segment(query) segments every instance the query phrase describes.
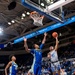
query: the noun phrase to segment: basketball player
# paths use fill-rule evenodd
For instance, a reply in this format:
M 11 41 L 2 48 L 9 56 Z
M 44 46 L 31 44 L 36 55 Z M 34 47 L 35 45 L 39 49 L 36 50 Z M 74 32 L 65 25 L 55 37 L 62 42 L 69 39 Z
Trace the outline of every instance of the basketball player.
M 41 68 L 42 56 L 42 51 L 41 51 L 46 40 L 47 33 L 44 33 L 44 37 L 41 45 L 40 46 L 36 44 L 34 44 L 35 49 L 29 49 L 27 45 L 27 39 L 25 37 L 24 42 L 24 46 L 27 52 L 29 52 L 33 54 L 34 55 L 33 66 L 34 64 L 33 69 L 33 74 L 36 75 L 40 75 L 41 73 Z
M 16 57 L 13 55 L 12 57 L 11 55 L 11 60 L 7 65 L 5 68 L 5 75 L 8 75 L 7 70 L 9 67 L 9 75 L 16 75 L 17 73 L 18 66 L 15 61 L 16 61 Z
M 28 71 L 28 75 L 34 75 L 33 72 L 34 63 L 33 63 L 30 70 Z
M 58 56 L 57 52 L 58 46 L 59 40 L 58 42 L 58 37 L 54 38 L 56 39 L 56 43 L 55 48 L 52 46 L 51 45 L 49 49 L 50 51 L 48 54 L 48 58 L 50 58 L 51 62 L 51 68 L 53 75 L 56 75 L 58 72 L 58 75 L 60 75 L 60 64 L 58 60 Z
M 32 68 L 28 71 L 28 75 L 33 75 L 33 68 L 31 67 Z

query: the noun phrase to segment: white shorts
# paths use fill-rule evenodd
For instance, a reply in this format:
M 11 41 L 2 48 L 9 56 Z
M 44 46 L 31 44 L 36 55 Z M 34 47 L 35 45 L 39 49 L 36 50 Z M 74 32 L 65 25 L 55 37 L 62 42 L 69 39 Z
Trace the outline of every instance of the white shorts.
M 33 73 L 33 70 L 31 69 L 27 72 Z
M 51 63 L 51 68 L 52 72 L 54 72 L 58 70 L 60 70 L 61 66 L 60 68 L 60 62 L 58 61 L 59 62 Z
M 34 63 L 31 67 L 31 69 L 27 72 L 34 73 L 33 67 L 34 69 Z

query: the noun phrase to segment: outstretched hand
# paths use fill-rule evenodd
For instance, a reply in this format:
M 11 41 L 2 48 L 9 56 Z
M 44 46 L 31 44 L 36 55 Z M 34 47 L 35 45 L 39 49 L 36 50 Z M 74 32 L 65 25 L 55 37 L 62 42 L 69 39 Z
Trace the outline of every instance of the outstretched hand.
M 57 37 L 54 38 L 57 39 L 58 39 L 58 35 Z
M 59 44 L 58 37 L 58 35 L 55 39 L 56 39 Z
M 24 42 L 28 41 L 27 40 L 27 38 L 24 38 Z
M 45 31 L 44 36 L 47 36 L 47 33 Z

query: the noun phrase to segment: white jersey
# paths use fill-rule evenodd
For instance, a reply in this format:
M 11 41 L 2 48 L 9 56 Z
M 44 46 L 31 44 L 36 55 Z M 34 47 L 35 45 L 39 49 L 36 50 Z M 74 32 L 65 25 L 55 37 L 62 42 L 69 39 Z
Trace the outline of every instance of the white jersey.
M 34 71 L 34 66 L 35 60 L 33 60 L 33 63 L 30 70 L 29 71 L 30 73 L 34 73 L 33 69 Z M 35 55 L 31 53 L 33 56 Z
M 57 51 L 54 50 L 50 52 L 51 57 L 51 61 L 52 63 L 51 64 L 52 72 L 59 70 L 60 70 L 61 66 L 60 68 L 60 62 L 58 60 L 58 56 Z
M 58 56 L 57 51 L 54 50 L 50 52 L 51 58 L 51 62 L 59 61 L 58 60 Z

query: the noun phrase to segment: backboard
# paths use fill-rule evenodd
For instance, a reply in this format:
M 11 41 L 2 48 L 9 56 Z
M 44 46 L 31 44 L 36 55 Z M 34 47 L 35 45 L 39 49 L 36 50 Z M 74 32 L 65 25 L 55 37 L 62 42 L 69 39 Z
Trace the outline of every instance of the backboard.
M 55 21 L 58 22 L 64 22 L 65 18 L 64 17 L 63 5 L 64 6 L 69 3 L 73 2 L 75 0 L 22 0 L 23 5 L 34 11 L 36 11 L 43 15 L 44 15 L 50 19 Z

